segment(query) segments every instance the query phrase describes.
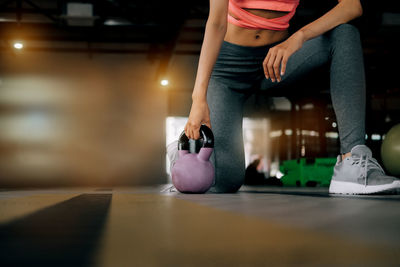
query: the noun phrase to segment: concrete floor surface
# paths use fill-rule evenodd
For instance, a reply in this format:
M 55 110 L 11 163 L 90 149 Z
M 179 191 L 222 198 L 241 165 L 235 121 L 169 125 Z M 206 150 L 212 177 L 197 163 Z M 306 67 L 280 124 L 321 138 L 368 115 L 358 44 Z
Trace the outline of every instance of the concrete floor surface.
M 167 191 L 168 185 L 145 187 L 105 188 L 73 188 L 36 190 L 0 190 L 0 266 L 266 266 L 270 265 L 287 266 L 400 266 L 400 195 L 346 196 L 329 195 L 326 188 L 284 188 L 245 186 L 237 194 L 199 194 L 191 195 Z

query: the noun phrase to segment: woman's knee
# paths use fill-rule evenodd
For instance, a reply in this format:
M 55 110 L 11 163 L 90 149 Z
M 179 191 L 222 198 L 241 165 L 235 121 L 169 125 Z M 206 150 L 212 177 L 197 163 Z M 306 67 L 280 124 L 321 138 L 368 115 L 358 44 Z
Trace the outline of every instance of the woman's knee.
M 353 40 L 359 41 L 360 39 L 360 34 L 358 28 L 350 24 L 346 23 L 345 24 L 341 24 L 334 28 L 331 32 L 331 37 L 335 40 L 342 42 L 347 40 L 350 41 L 355 41 Z
M 214 191 L 220 193 L 232 193 L 237 192 L 243 183 L 244 183 L 245 169 L 244 155 L 241 151 L 233 149 L 228 150 L 230 151 L 224 151 L 227 153 L 219 153 L 218 157 L 214 158 L 213 162 L 215 167 L 215 180 Z M 243 142 L 239 146 L 243 147 Z M 231 146 L 235 146 L 232 143 Z
M 236 193 L 244 183 L 244 176 L 243 179 L 238 179 L 234 181 L 230 180 L 228 181 L 220 181 L 214 185 L 213 190 L 216 193 Z

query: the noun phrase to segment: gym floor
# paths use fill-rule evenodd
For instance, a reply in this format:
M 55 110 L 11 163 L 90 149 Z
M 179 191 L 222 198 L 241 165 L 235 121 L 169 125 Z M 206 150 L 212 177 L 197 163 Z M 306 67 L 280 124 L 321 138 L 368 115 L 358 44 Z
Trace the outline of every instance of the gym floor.
M 217 194 L 189 195 L 169 191 L 167 185 L 148 187 L 108 188 L 71 188 L 61 189 L 0 191 L 0 266 L 221 266 L 313 265 L 324 266 L 399 266 L 400 242 L 400 195 L 372 196 L 337 196 L 329 195 L 326 188 L 284 188 L 243 186 L 238 194 Z

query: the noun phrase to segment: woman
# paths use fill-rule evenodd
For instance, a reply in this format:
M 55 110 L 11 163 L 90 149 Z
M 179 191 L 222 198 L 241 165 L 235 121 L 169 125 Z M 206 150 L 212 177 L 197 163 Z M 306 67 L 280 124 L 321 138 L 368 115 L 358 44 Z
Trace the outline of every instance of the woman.
M 236 192 L 243 183 L 245 170 L 243 140 L 242 135 L 243 104 L 250 95 L 258 90 L 267 90 L 294 82 L 301 76 L 326 63 L 330 62 L 330 80 L 332 101 L 338 123 L 342 155 L 338 156 L 330 188 L 330 193 L 363 194 L 397 190 L 400 186 L 399 180 L 394 177 L 386 176 L 376 160 L 372 158 L 371 151 L 365 145 L 365 82 L 362 51 L 359 34 L 356 28 L 346 23 L 362 15 L 362 8 L 359 0 L 339 0 L 338 4 L 320 18 L 306 25 L 289 37 L 287 28 L 300 0 L 210 0 L 210 9 L 205 32 L 192 99 L 192 105 L 188 121 L 185 127 L 185 134 L 192 139 L 198 139 L 201 123 L 213 128 L 215 139 L 215 147 L 212 159 L 215 169 L 215 183 L 211 191 L 218 192 Z

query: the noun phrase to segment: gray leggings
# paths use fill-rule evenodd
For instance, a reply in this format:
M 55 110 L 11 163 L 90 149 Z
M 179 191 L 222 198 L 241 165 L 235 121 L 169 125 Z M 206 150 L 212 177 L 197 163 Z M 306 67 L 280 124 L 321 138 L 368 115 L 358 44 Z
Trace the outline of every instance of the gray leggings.
M 266 79 L 263 72 L 262 63 L 269 49 L 276 44 L 259 47 L 249 47 L 223 42 L 219 55 L 210 79 L 207 96 L 210 112 L 212 129 L 215 137 L 215 148 L 211 159 L 215 168 L 215 183 L 210 192 L 236 192 L 243 183 L 245 170 L 244 149 L 242 131 L 243 105 L 250 95 L 259 90 L 269 90 L 280 84 L 279 86 L 292 83 L 305 74 L 325 64 L 330 62 L 330 93 L 338 125 L 341 153 L 348 153 L 354 145 L 365 144 L 365 81 L 362 49 L 358 30 L 350 24 L 342 24 L 325 34 L 304 43 L 303 47 L 291 56 L 288 61 L 286 72 L 280 83 L 274 83 Z

